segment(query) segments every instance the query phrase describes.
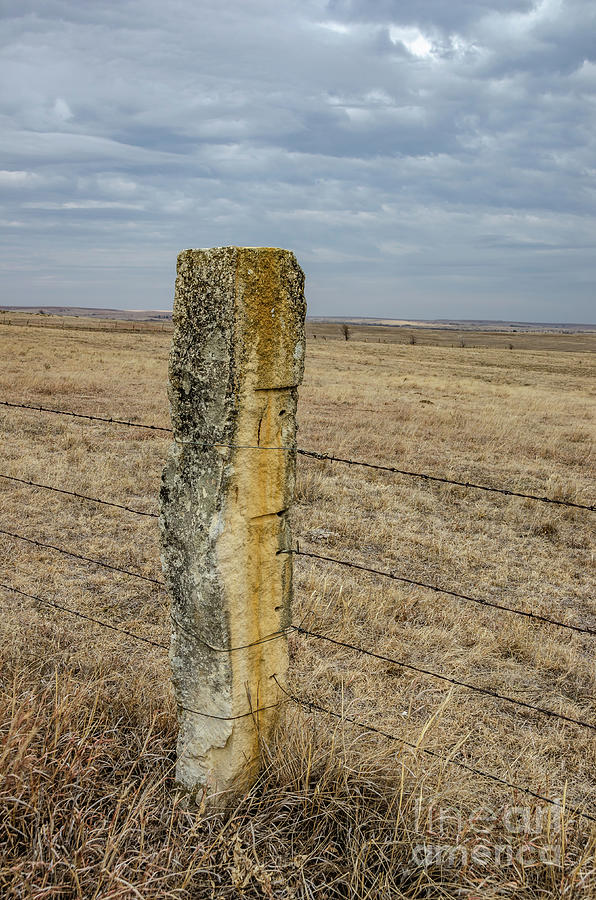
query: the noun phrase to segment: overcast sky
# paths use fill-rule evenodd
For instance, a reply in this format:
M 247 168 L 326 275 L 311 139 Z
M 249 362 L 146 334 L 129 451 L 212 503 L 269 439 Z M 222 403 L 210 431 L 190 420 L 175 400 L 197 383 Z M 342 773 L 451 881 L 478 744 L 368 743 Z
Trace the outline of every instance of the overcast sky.
M 595 322 L 596 0 L 231 0 L 1 0 L 0 123 L 0 303 L 171 308 L 176 253 L 183 248 L 225 245 L 272 245 L 293 249 L 306 273 L 309 313 L 428 318 L 443 317 Z

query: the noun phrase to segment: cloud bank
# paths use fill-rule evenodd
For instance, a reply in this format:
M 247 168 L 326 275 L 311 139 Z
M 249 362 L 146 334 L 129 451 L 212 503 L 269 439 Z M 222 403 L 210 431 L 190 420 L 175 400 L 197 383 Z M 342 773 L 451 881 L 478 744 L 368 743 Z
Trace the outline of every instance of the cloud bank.
M 171 305 L 176 252 L 183 248 L 231 244 L 284 246 L 294 250 L 307 274 L 311 314 L 522 319 L 533 321 L 594 321 L 595 213 L 596 5 L 590 0 L 335 0 L 172 0 L 167 4 L 153 0 L 4 0 L 0 66 L 0 205 L 2 302 L 164 308 Z

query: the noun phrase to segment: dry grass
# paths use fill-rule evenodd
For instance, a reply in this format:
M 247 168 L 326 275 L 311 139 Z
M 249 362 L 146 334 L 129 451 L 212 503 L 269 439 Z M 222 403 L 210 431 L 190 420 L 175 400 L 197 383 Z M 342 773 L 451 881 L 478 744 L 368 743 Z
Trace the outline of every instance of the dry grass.
M 275 746 L 264 749 L 264 775 L 248 797 L 233 800 L 225 816 L 185 809 L 172 784 L 175 719 L 164 652 L 40 608 L 3 590 L 1 727 L 3 740 L 0 815 L 0 895 L 8 897 L 186 898 L 595 897 L 594 830 L 579 817 L 548 818 L 549 807 L 384 739 L 288 704 Z M 301 446 L 593 504 L 593 355 L 572 347 L 563 352 L 312 340 L 300 407 Z M 304 548 L 388 568 L 418 579 L 596 628 L 592 514 L 301 458 L 294 526 Z M 296 619 L 318 631 L 589 721 L 596 721 L 593 639 L 329 565 L 296 559 Z M 596 747 L 591 733 L 311 639 L 292 637 L 292 690 L 323 705 L 566 802 L 596 811 Z M 0 397 L 167 425 L 166 370 L 169 335 L 155 330 L 132 334 L 10 326 L 0 333 L 4 345 Z M 3 409 L 2 472 L 154 510 L 167 435 Z M 2 482 L 0 527 L 160 577 L 156 521 Z M 4 581 L 167 642 L 168 597 L 157 587 L 3 537 Z M 453 858 L 423 862 L 423 845 L 457 847 Z
M 323 322 L 309 321 L 307 325 L 307 336 L 313 343 L 339 340 L 346 341 L 344 328 L 347 324 L 349 341 L 382 344 L 423 345 L 433 347 L 474 349 L 479 348 L 517 350 L 553 350 L 558 353 L 568 350 L 573 352 L 593 350 L 596 337 L 596 327 L 587 326 L 580 332 L 570 333 L 560 329 L 527 331 L 503 325 L 500 330 L 495 326 L 486 327 L 482 330 L 475 330 L 472 325 L 461 323 L 461 327 L 452 326 L 446 327 L 416 324 L 391 325 L 386 323 L 382 325 L 357 324 L 328 321 Z M 10 313 L 11 318 L 16 314 Z

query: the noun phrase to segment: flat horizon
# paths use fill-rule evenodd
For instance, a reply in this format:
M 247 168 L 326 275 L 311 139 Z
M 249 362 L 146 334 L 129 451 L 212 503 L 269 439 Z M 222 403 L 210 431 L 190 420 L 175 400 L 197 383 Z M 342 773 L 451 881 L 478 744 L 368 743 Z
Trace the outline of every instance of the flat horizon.
M 394 327 L 431 324 L 445 326 L 462 324 L 487 325 L 504 325 L 510 327 L 521 327 L 536 326 L 555 328 L 596 329 L 596 322 L 578 322 L 501 319 L 444 317 L 436 318 L 403 318 L 399 317 L 346 315 L 342 316 L 318 314 L 311 316 L 307 315 L 307 320 L 314 323 L 334 322 L 385 325 Z M 138 316 L 149 316 L 172 317 L 172 309 L 129 309 L 117 307 L 86 307 L 46 305 L 22 305 L 16 304 L 0 305 L 0 312 L 21 311 L 36 314 L 45 313 L 50 315 L 81 316 L 98 317 L 113 313 L 119 314 L 119 319 Z

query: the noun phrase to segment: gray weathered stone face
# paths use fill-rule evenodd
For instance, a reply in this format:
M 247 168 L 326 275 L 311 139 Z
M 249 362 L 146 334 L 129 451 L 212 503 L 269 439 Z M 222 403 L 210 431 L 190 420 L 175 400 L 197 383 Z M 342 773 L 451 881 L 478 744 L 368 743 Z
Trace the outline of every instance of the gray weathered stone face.
M 160 491 L 162 554 L 163 568 L 172 597 L 171 660 L 175 693 L 179 705 L 178 782 L 192 792 L 203 787 L 209 794 L 248 782 L 255 774 L 258 761 L 258 735 L 268 736 L 277 716 L 274 708 L 233 720 L 249 711 L 275 705 L 280 697 L 273 673 L 283 681 L 288 665 L 286 637 L 231 652 L 224 650 L 253 643 L 286 627 L 290 623 L 291 555 L 276 552 L 290 545 L 288 513 L 294 490 L 297 388 L 304 372 L 304 276 L 292 253 L 281 249 L 224 247 L 207 250 L 186 250 L 178 258 L 169 390 L 174 437 Z M 251 447 L 284 447 L 289 450 L 243 449 Z

